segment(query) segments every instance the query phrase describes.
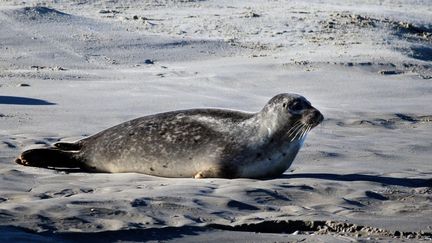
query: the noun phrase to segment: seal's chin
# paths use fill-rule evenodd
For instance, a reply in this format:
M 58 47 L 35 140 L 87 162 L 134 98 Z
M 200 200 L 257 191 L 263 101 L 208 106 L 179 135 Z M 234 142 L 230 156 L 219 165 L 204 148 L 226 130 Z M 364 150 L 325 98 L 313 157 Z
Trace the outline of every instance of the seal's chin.
M 309 126 L 312 128 L 313 128 L 319 125 L 322 121 L 322 119 L 318 119 L 320 120 L 316 120 L 308 121 L 307 124 Z

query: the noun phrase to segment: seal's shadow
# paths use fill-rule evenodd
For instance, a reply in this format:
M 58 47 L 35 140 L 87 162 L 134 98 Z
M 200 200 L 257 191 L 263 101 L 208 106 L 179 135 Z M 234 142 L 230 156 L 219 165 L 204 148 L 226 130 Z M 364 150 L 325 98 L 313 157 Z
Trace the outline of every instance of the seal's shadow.
M 328 180 L 339 181 L 365 181 L 381 183 L 385 185 L 389 185 L 409 187 L 432 187 L 432 179 L 412 178 L 402 178 L 382 176 L 373 175 L 355 174 L 343 174 L 321 173 L 299 173 L 297 174 L 284 174 L 279 178 L 287 179 L 304 178 Z
M 432 187 L 432 178 L 428 179 L 420 178 L 402 178 L 382 176 L 373 175 L 355 174 L 343 174 L 321 173 L 298 173 L 296 174 L 284 174 L 276 178 L 260 179 L 256 179 L 259 180 L 286 179 L 294 179 L 299 178 L 308 179 L 316 179 L 336 181 L 360 181 L 373 182 L 380 183 L 386 186 L 391 185 L 396 186 L 413 187 Z M 71 173 L 104 173 L 102 172 L 90 172 L 77 168 L 49 168 L 60 172 Z

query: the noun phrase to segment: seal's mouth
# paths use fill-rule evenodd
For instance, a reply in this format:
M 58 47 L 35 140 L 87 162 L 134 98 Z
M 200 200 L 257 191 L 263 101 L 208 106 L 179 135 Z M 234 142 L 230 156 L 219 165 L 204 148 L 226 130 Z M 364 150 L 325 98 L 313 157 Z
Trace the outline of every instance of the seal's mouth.
M 291 141 L 303 139 L 308 133 L 309 131 L 318 125 L 324 120 L 324 116 L 317 110 L 313 108 L 306 112 L 301 119 L 294 123 L 287 133 L 289 138 L 291 138 Z
M 313 108 L 314 109 L 311 109 L 303 115 L 304 122 L 310 126 L 315 127 L 321 123 L 324 119 L 324 117 L 317 109 Z

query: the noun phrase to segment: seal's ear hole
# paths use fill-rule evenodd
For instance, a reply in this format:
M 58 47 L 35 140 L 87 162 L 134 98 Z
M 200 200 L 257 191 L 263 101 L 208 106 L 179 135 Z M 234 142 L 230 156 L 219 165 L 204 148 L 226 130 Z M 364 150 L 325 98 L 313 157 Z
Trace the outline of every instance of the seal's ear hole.
M 287 102 L 283 103 L 283 108 L 286 108 L 287 107 L 287 103 L 285 103 Z

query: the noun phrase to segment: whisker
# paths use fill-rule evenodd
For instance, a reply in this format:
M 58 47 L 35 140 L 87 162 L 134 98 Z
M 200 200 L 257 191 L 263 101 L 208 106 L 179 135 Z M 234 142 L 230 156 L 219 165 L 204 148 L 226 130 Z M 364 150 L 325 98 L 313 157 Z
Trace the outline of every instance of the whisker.
M 308 125 L 310 126 L 307 126 L 307 127 L 301 136 L 301 140 L 302 139 L 308 134 L 312 127 L 313 126 Z
M 306 125 L 305 128 L 299 137 L 299 139 L 303 139 L 309 132 L 312 128 L 312 126 L 310 125 Z
M 296 135 L 298 131 L 301 130 L 304 125 L 303 124 L 299 124 L 287 135 L 292 136 L 294 135 L 295 137 L 295 133 Z
M 303 129 L 299 135 L 298 140 L 299 138 L 299 140 L 303 138 L 303 136 L 307 129 L 307 127 L 304 129 Z
M 301 134 L 301 133 L 306 125 L 302 123 L 301 126 L 298 127 L 298 129 L 296 129 L 294 135 L 291 140 L 292 141 L 294 141 L 299 134 Z
M 301 133 L 299 133 L 298 139 L 302 139 L 303 136 L 306 131 L 307 131 L 308 125 L 305 125 L 302 129 Z
M 297 134 L 300 129 L 301 131 L 302 126 L 297 126 L 299 127 L 296 127 L 293 131 L 288 134 L 288 137 L 293 137 L 294 138 Z
M 303 126 L 303 123 L 300 123 L 298 124 L 293 127 L 288 131 L 288 135 L 289 137 L 297 132 L 297 130 Z
M 291 142 L 295 140 L 297 134 L 300 129 L 299 129 L 295 130 L 295 131 L 292 137 L 290 135 L 291 139 Z
M 291 131 L 297 127 L 297 126 L 302 122 L 298 121 L 294 123 L 290 129 L 289 129 L 287 133 L 291 132 Z
M 311 127 L 310 124 L 306 129 L 305 133 L 302 135 L 304 136 L 310 131 Z

